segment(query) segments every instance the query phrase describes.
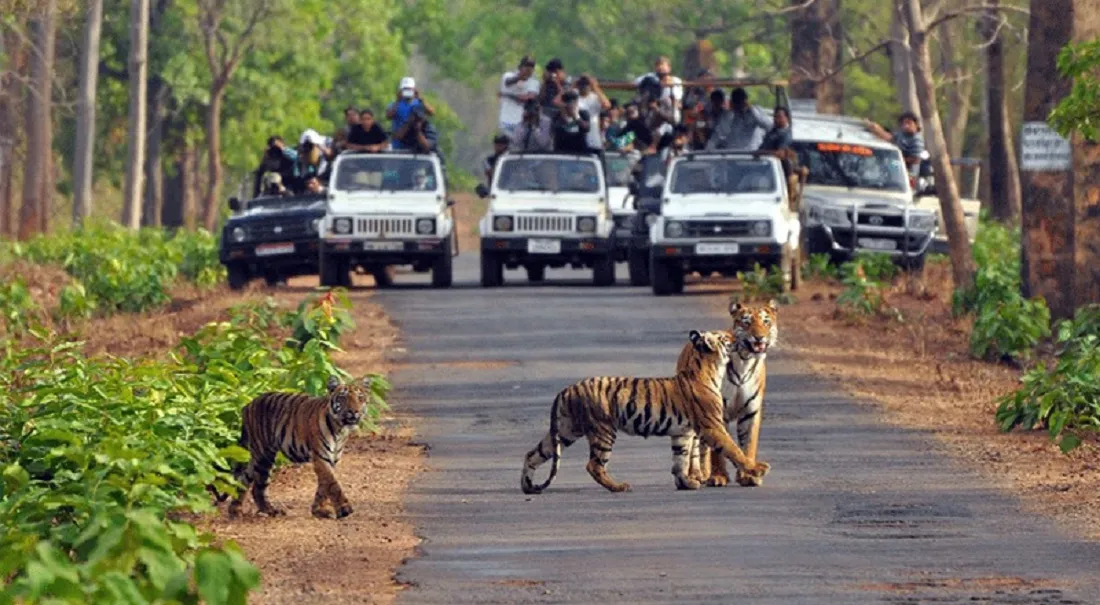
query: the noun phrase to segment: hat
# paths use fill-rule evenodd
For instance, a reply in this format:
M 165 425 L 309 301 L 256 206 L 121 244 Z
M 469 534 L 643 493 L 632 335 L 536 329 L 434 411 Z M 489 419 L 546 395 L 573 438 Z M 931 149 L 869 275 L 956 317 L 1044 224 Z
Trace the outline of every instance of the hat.
M 401 95 L 406 98 L 410 98 L 414 96 L 416 86 L 414 78 L 410 77 L 405 77 L 400 80 L 399 88 L 401 91 Z

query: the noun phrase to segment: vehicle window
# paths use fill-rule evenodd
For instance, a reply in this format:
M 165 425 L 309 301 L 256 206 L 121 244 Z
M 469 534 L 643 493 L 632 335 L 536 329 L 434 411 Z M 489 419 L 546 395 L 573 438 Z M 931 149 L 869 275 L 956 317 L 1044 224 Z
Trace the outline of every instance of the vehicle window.
M 553 158 L 525 158 L 503 159 L 496 185 L 498 189 L 509 191 L 525 191 L 595 193 L 600 191 L 600 182 L 597 162 L 590 161 Z
M 686 160 L 676 163 L 671 176 L 671 193 L 678 194 L 719 193 L 772 193 L 777 191 L 778 186 L 772 164 L 763 160 L 719 158 Z
M 798 155 L 800 164 L 810 169 L 806 184 L 826 185 L 878 189 L 902 192 L 908 192 L 908 176 L 900 151 L 896 149 L 875 149 L 865 146 L 845 143 L 823 142 L 796 142 L 792 145 Z
M 626 187 L 632 178 L 632 170 L 638 158 L 628 155 L 608 155 L 605 160 L 606 168 L 606 176 L 609 187 Z
M 436 191 L 438 179 L 434 164 L 427 160 L 411 158 L 358 157 L 342 159 L 335 174 L 335 189 L 343 191 L 383 190 L 402 191 Z

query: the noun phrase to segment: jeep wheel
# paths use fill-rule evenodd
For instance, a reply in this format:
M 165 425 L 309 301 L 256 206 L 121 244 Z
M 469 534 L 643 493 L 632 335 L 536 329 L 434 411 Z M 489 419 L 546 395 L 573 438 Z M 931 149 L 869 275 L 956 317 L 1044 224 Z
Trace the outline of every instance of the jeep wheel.
M 650 257 L 650 279 L 653 293 L 658 296 L 663 296 L 682 293 L 684 286 L 684 276 L 683 271 L 677 263 Z
M 612 255 L 608 255 L 595 260 L 593 266 L 593 279 L 594 285 L 602 287 L 614 286 L 615 280 L 615 261 Z
M 650 286 L 650 277 L 649 258 L 646 252 L 632 248 L 628 253 L 628 259 L 627 259 L 630 283 L 633 286 Z
M 503 285 L 504 281 L 504 268 L 500 258 L 491 252 L 482 251 L 481 256 L 481 285 L 484 287 L 498 287 Z
M 435 260 L 432 265 L 432 287 L 437 288 L 447 288 L 452 285 L 453 277 L 453 268 L 452 241 L 450 236 L 444 239 L 442 244 L 443 252 L 440 257 Z
M 394 270 L 392 266 L 375 266 L 370 269 L 370 272 L 374 279 L 377 288 L 381 289 L 391 287 L 393 284 Z M 434 273 L 433 275 L 433 282 L 434 280 Z
M 544 281 L 546 268 L 545 265 L 538 264 L 526 265 L 526 270 L 528 281 L 531 283 L 539 283 Z
M 239 290 L 245 287 L 249 281 L 249 274 L 247 264 L 236 262 L 238 263 L 230 263 L 227 267 L 227 277 L 228 285 L 231 290 Z

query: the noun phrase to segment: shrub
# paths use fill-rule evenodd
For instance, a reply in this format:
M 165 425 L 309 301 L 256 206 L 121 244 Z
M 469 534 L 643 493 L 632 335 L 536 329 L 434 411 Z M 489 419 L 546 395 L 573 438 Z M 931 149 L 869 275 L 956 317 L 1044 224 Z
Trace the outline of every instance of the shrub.
M 781 270 L 770 270 L 763 267 L 758 263 L 754 263 L 753 272 L 737 272 L 736 277 L 740 285 L 740 291 L 736 298 L 742 302 L 753 302 L 784 298 L 783 293 L 783 275 Z
M 1100 305 L 1080 309 L 1072 320 L 1059 322 L 1056 339 L 1060 346 L 1054 366 L 1039 365 L 1023 375 L 1021 388 L 1000 399 L 996 419 L 1003 432 L 1018 426 L 1027 429 L 1045 425 L 1053 439 L 1058 439 L 1062 451 L 1067 452 L 1080 445 L 1080 437 L 1074 432 L 1100 429 Z
M 832 264 L 830 255 L 826 253 L 811 254 L 803 269 L 804 275 L 809 279 L 831 279 L 838 277 L 838 270 L 836 266 Z
M 876 252 L 858 251 L 851 262 L 853 262 L 861 266 L 867 278 L 874 282 L 890 282 L 898 274 L 899 270 L 897 266 L 889 255 Z

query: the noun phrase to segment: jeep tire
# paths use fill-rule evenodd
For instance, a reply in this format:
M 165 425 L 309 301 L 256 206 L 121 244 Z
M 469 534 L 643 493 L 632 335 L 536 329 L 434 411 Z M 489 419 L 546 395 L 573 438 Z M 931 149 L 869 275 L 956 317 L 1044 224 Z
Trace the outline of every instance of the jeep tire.
M 546 266 L 541 264 L 531 264 L 524 267 L 526 268 L 527 278 L 530 283 L 539 283 L 544 281 Z
M 433 288 L 446 288 L 451 287 L 453 280 L 452 236 L 449 236 L 443 240 L 442 245 L 443 250 L 441 255 L 433 262 L 431 270 L 432 274 L 431 280 Z
M 245 263 L 239 262 L 234 262 L 227 265 L 227 277 L 228 285 L 231 290 L 239 290 L 244 288 L 248 283 L 250 279 L 248 267 Z
M 664 296 L 682 293 L 684 286 L 684 274 L 682 269 L 676 262 L 650 257 L 650 279 L 653 293 L 658 296 Z
M 593 282 L 595 286 L 604 287 L 614 286 L 615 282 L 615 262 L 613 254 L 609 253 L 605 256 L 596 258 L 593 263 Z
M 493 287 L 501 287 L 504 283 L 504 269 L 502 261 L 495 253 L 488 251 L 481 252 L 481 285 L 486 288 Z
M 649 257 L 646 251 L 636 249 L 632 247 L 628 252 L 628 256 L 627 260 L 630 283 L 631 286 L 650 286 L 650 276 Z
M 370 268 L 370 272 L 374 279 L 377 288 L 382 289 L 392 287 L 394 275 L 395 272 L 392 266 L 381 265 L 383 266 L 374 266 Z M 434 273 L 433 275 L 433 282 L 434 280 Z
M 341 287 L 350 288 L 351 282 L 350 269 L 346 260 L 338 256 L 327 256 L 322 254 L 320 260 L 320 283 L 322 287 Z

